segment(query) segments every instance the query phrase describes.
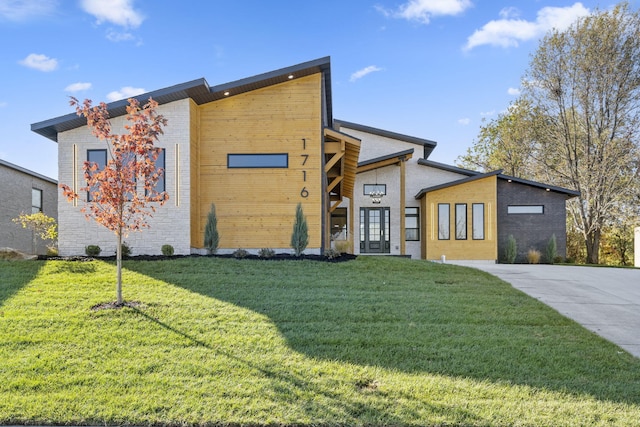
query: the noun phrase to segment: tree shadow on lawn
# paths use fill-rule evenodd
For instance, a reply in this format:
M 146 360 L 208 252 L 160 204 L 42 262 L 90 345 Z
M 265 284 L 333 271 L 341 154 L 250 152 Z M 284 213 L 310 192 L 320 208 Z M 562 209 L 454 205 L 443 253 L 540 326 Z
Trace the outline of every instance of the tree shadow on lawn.
M 26 260 L 10 261 L 0 260 L 0 312 L 2 304 L 26 286 L 37 276 L 44 265 L 43 261 Z
M 578 395 L 590 395 L 600 400 L 640 404 L 640 361 L 608 342 L 532 298 L 487 274 L 460 267 L 440 265 L 407 260 L 391 262 L 360 260 L 338 264 L 311 262 L 270 263 L 262 261 L 234 260 L 191 263 L 131 262 L 126 268 L 199 294 L 246 308 L 266 316 L 274 323 L 293 350 L 314 358 L 346 362 L 363 366 L 374 366 L 411 373 L 425 373 L 528 386 Z M 259 269 L 247 267 L 247 263 L 261 263 Z

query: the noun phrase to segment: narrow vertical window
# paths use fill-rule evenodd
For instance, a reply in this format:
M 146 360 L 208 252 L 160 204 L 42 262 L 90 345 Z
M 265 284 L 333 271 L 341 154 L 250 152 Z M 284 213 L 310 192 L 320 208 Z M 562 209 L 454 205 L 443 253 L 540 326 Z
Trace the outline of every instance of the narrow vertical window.
M 456 240 L 467 240 L 467 204 L 455 204 L 455 225 Z
M 485 237 L 485 223 L 484 218 L 485 214 L 484 209 L 484 203 L 474 203 L 472 206 L 472 236 L 474 240 L 483 240 Z
M 155 162 L 155 169 L 156 173 L 159 169 L 162 169 L 162 175 L 160 176 L 153 189 L 155 192 L 160 193 L 164 192 L 166 188 L 166 171 L 165 167 L 166 159 L 166 153 L 165 155 L 166 150 L 164 148 L 160 150 L 158 156 Z
M 40 212 L 44 211 L 43 210 L 43 191 L 39 189 L 35 188 L 32 188 L 32 214 Z
M 438 240 L 450 240 L 450 204 L 438 204 Z
M 87 150 L 87 160 L 88 162 L 97 164 L 98 171 L 102 170 L 106 167 L 107 161 L 107 149 L 99 149 L 91 150 Z M 91 188 L 88 193 L 87 198 L 88 202 L 93 200 L 92 196 L 92 192 L 97 191 L 93 188 Z
M 405 207 L 405 241 L 420 241 L 419 224 L 419 207 Z

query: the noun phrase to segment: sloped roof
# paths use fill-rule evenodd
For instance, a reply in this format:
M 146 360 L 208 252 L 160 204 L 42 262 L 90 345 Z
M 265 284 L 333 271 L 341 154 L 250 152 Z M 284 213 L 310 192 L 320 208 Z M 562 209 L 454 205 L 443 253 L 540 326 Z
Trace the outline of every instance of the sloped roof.
M 4 166 L 6 167 L 20 172 L 49 182 L 53 184 L 58 185 L 56 180 L 46 176 L 22 167 L 1 159 L 0 160 L 0 165 Z
M 497 178 L 504 180 L 530 186 L 535 187 L 549 191 L 565 194 L 569 197 L 576 197 L 580 195 L 579 191 L 572 190 L 561 187 L 548 185 L 543 183 L 538 182 L 510 176 L 501 174 Z
M 418 159 L 417 163 L 421 165 L 430 167 L 446 171 L 464 175 L 469 176 L 474 176 L 482 173 L 480 172 L 474 171 L 467 169 L 461 168 L 451 165 L 449 165 L 429 160 L 425 159 Z
M 321 72 L 324 78 L 323 84 L 325 99 L 325 105 L 328 123 L 332 122 L 331 78 L 330 73 L 330 57 L 325 57 L 292 66 L 215 86 L 210 86 L 204 78 L 194 80 L 135 96 L 137 100 L 143 103 L 151 97 L 161 105 L 183 99 L 190 98 L 199 105 L 235 95 L 259 89 L 288 81 L 292 78 L 298 78 Z M 66 131 L 86 125 L 86 119 L 74 113 L 32 124 L 31 130 L 56 142 L 58 133 Z M 127 98 L 107 104 L 111 118 L 126 114 Z
M 412 136 L 406 135 L 385 130 L 355 123 L 342 120 L 334 119 L 334 127 L 343 127 L 376 135 L 405 142 L 419 145 L 424 147 L 424 156 L 426 160 L 437 145 L 436 141 L 429 140 Z
M 414 149 L 409 149 L 403 151 L 363 161 L 357 164 L 358 169 L 358 173 L 383 167 L 396 163 L 402 160 L 410 159 L 414 153 Z
M 452 181 L 438 185 L 430 187 L 425 188 L 421 190 L 416 194 L 415 198 L 419 199 L 428 193 L 434 191 L 459 185 L 474 181 L 485 178 L 498 175 L 502 172 L 502 170 L 498 170 L 492 172 L 481 174 L 474 175 L 469 177 L 458 180 Z

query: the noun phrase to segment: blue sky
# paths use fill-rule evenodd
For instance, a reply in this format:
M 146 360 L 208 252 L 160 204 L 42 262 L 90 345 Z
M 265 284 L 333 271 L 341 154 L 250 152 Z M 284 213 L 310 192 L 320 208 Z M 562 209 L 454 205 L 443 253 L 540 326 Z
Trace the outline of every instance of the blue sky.
M 213 86 L 326 56 L 332 57 L 333 117 L 439 142 L 430 159 L 451 164 L 475 141 L 483 120 L 490 120 L 506 109 L 519 93 L 520 81 L 541 38 L 551 27 L 564 28 L 577 18 L 598 9 L 610 9 L 616 2 L 545 0 L 309 0 L 176 1 L 172 0 L 0 0 L 0 158 L 56 179 L 57 175 L 57 144 L 30 131 L 30 124 L 73 112 L 68 103 L 68 96 L 107 102 L 203 77 Z M 631 8 L 637 8 L 640 0 L 631 0 Z

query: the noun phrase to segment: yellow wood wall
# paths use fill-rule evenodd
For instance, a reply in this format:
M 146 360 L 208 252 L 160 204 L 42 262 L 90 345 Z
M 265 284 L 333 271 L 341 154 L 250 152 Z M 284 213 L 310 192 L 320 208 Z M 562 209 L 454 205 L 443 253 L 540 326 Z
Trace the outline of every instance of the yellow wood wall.
M 301 202 L 308 223 L 310 240 L 308 248 L 320 248 L 322 228 L 322 158 L 321 75 L 320 73 L 234 96 L 199 106 L 198 179 L 192 186 L 197 191 L 191 195 L 198 198 L 197 209 L 192 212 L 192 246 L 202 247 L 206 219 L 211 203 L 215 203 L 220 237 L 220 248 L 234 249 L 289 248 L 297 203 Z M 289 167 L 285 169 L 227 169 L 227 157 L 229 153 L 243 154 L 252 153 L 289 153 Z
M 423 215 L 421 220 L 423 249 L 422 253 L 426 260 L 440 260 L 442 255 L 451 260 L 497 260 L 497 223 L 496 219 L 497 199 L 497 180 L 496 175 L 429 192 L 421 201 Z M 472 240 L 472 207 L 473 203 L 484 203 L 484 214 L 485 236 L 484 240 Z M 455 204 L 462 204 L 467 203 L 467 240 L 455 240 Z M 450 240 L 438 240 L 438 206 L 442 203 L 448 203 L 450 207 Z
M 203 237 L 202 229 L 200 222 L 200 201 L 199 188 L 200 160 L 199 138 L 200 120 L 199 107 L 192 99 L 189 105 L 190 125 L 190 186 L 191 238 L 191 246 L 196 247 L 202 247 Z

